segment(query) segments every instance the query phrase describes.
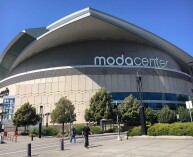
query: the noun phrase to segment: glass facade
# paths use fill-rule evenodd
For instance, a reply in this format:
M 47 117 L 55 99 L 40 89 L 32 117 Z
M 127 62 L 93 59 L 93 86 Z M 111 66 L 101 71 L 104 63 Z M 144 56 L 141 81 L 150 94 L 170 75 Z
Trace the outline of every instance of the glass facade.
M 166 105 L 170 107 L 173 110 L 177 110 L 175 109 L 179 106 L 184 106 L 185 108 L 185 101 L 187 101 L 189 100 L 189 96 L 185 95 L 169 93 L 159 93 L 143 92 L 143 97 L 142 95 L 143 102 L 146 108 L 147 107 L 151 107 L 153 109 L 158 110 L 162 108 L 162 107 Z M 139 100 L 139 97 L 138 92 L 113 92 L 112 95 L 113 100 L 119 100 L 117 101 L 122 102 L 125 98 L 131 94 L 136 98 Z
M 14 111 L 15 101 L 15 97 L 13 96 L 4 96 L 3 99 L 2 110 L 3 120 L 11 120 L 13 117 Z

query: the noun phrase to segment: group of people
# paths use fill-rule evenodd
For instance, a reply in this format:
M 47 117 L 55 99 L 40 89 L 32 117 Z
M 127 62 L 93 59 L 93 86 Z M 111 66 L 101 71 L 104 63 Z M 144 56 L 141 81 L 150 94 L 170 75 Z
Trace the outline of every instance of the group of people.
M 89 133 L 92 134 L 92 133 L 88 125 L 88 123 L 86 123 L 84 128 L 82 130 L 82 137 L 84 135 L 85 140 L 84 145 L 85 148 L 88 148 L 89 144 L 89 140 L 88 137 Z M 76 141 L 76 131 L 73 125 L 72 124 L 70 135 L 70 142 L 71 144 L 73 139 L 75 143 Z

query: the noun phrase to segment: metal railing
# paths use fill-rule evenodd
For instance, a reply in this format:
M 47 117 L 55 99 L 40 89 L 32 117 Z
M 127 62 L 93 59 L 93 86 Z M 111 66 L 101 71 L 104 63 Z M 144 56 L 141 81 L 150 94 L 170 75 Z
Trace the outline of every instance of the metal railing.
M 1 132 L 1 143 L 4 143 L 6 141 L 4 140 L 15 142 L 16 144 L 17 140 L 17 135 L 13 135 L 6 133 L 8 132 L 3 132 L 3 135 Z

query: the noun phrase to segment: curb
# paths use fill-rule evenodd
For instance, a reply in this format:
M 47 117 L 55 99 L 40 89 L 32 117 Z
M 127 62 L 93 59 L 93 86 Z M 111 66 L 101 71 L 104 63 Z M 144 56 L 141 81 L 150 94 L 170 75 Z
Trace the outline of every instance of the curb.
M 193 140 L 193 137 L 191 136 L 152 136 L 145 135 L 141 136 L 131 136 L 133 137 L 129 136 L 128 139 L 151 139 L 158 140 L 159 138 L 159 140 L 163 139 L 167 139 L 168 141 L 168 139 L 173 140 Z M 124 139 L 127 139 L 127 136 L 125 136 Z

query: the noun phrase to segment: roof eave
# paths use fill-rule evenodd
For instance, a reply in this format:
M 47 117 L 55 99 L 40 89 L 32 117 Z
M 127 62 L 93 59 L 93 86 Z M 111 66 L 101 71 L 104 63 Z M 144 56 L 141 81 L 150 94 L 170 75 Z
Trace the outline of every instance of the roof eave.
M 148 41 L 156 46 L 161 49 L 170 53 L 174 55 L 178 58 L 182 60 L 186 63 L 188 64 L 188 63 L 193 61 L 193 57 L 186 52 L 182 50 L 176 46 L 162 38 L 148 31 L 133 24 L 108 14 L 104 13 L 101 12 L 90 8 L 91 16 L 94 16 L 112 24 L 117 25 L 117 26 L 127 30 L 144 39 Z
M 7 46 L 2 53 L 0 57 L 0 63 L 1 63 L 8 50 L 12 47 L 15 42 L 20 39 L 20 37 L 24 35 L 25 33 L 25 31 L 23 31 L 19 33 Z

